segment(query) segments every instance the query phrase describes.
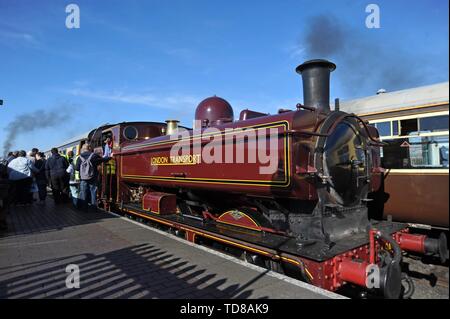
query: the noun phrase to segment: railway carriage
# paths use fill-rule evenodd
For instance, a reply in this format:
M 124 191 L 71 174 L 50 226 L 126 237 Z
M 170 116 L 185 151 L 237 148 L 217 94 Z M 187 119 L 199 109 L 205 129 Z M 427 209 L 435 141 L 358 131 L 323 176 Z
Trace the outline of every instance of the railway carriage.
M 448 230 L 449 224 L 449 160 L 448 156 L 449 144 L 449 83 L 445 82 L 432 85 L 389 93 L 382 91 L 374 96 L 341 103 L 341 110 L 355 113 L 378 129 L 381 141 L 385 143 L 381 151 L 382 166 L 388 170 L 385 180 L 385 187 L 384 191 L 388 197 L 383 211 L 378 212 L 378 218 L 387 218 L 390 214 L 394 220 L 407 222 L 416 227 L 441 228 Z
M 86 132 L 70 139 L 62 143 L 57 147 L 61 155 L 65 156 L 70 151 L 72 151 L 74 155 L 79 155 L 82 146 L 89 138 L 89 133 L 91 132 Z M 44 152 L 44 154 L 48 159 L 51 155 L 51 150 L 48 150 Z

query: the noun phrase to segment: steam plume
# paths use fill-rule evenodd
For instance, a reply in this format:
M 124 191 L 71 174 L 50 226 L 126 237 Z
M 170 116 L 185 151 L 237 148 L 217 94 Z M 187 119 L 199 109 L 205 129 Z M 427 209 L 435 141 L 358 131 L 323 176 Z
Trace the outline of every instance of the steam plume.
M 308 22 L 306 32 L 301 43 L 308 58 L 328 58 L 338 65 L 339 71 L 335 76 L 339 78 L 344 88 L 350 94 L 366 92 L 373 94 L 380 88 L 385 88 L 390 91 L 428 84 L 427 76 L 431 75 L 429 57 L 418 57 L 405 50 L 409 45 L 397 44 L 395 49 L 382 39 L 374 41 L 374 30 L 366 29 L 364 24 L 359 28 L 352 27 L 332 15 L 320 15 L 311 18 Z M 446 66 L 448 74 L 448 61 L 442 61 L 439 68 L 444 75 Z
M 9 150 L 11 152 L 15 142 L 19 136 L 37 131 L 42 129 L 56 127 L 68 122 L 69 110 L 68 106 L 60 106 L 60 107 L 48 110 L 40 109 L 33 112 L 19 115 L 10 122 L 5 128 L 6 134 L 6 138 L 3 145 L 3 152 L 5 156 Z

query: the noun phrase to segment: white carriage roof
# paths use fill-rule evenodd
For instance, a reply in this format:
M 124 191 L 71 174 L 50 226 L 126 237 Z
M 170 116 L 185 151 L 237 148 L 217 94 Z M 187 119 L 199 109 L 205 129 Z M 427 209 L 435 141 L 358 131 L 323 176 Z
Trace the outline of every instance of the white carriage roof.
M 84 139 L 88 137 L 88 134 L 92 131 L 87 131 L 89 132 L 86 132 L 77 136 L 70 138 L 72 139 L 67 140 L 62 143 L 60 143 L 57 147 L 65 146 L 66 145 L 74 142 L 80 140 Z
M 345 101 L 340 101 L 340 110 L 350 113 L 354 113 L 360 115 L 383 112 L 398 111 L 404 108 L 409 108 L 414 106 L 431 105 L 445 103 L 449 104 L 449 81 L 440 83 L 414 88 L 380 94 L 363 98 Z

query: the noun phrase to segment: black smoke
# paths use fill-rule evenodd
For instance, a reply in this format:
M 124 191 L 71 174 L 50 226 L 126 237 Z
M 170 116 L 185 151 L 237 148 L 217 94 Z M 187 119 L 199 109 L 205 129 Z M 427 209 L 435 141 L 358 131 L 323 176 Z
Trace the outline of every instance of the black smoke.
M 14 144 L 19 136 L 29 134 L 39 130 L 61 126 L 68 123 L 70 112 L 69 106 L 63 105 L 56 108 L 50 109 L 39 109 L 30 113 L 27 113 L 19 115 L 10 122 L 5 128 L 6 138 L 3 144 L 3 152 L 5 156 L 9 151 L 13 151 Z
M 346 44 L 345 35 L 343 28 L 337 20 L 324 15 L 323 15 L 310 19 L 310 20 L 305 38 L 305 42 L 307 53 L 320 56 L 329 57 L 343 50 L 343 48 Z
M 378 89 L 383 88 L 391 91 L 429 84 L 427 76 L 434 72 L 430 66 L 430 57 L 420 57 L 408 51 L 408 43 L 401 43 L 401 38 L 394 48 L 381 38 L 377 37 L 376 30 L 366 28 L 363 20 L 360 28 L 353 27 L 333 15 L 318 15 L 306 21 L 306 32 L 299 45 L 303 47 L 308 59 L 319 58 L 326 58 L 336 63 L 338 68 L 335 76 L 347 93 L 352 96 L 373 95 Z M 448 61 L 447 66 L 440 69 L 443 74 L 448 73 Z

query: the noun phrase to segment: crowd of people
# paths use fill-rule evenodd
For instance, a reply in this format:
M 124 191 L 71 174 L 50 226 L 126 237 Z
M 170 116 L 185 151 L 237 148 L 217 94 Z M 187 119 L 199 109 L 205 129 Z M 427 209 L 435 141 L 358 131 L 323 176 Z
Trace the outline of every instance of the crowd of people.
M 6 212 L 10 206 L 25 206 L 34 204 L 45 205 L 47 194 L 47 187 L 51 188 L 54 202 L 58 205 L 71 202 L 75 208 L 86 211 L 97 210 L 96 202 L 99 172 L 97 167 L 102 163 L 107 162 L 111 159 L 112 155 L 109 151 L 102 157 L 95 153 L 89 143 L 84 143 L 78 156 L 69 150 L 65 156 L 61 155 L 56 147 L 51 150 L 51 154 L 47 159 L 44 153 L 35 148 L 28 152 L 22 151 L 9 152 L 7 158 L 0 162 L 0 229 L 7 229 L 6 218 Z

